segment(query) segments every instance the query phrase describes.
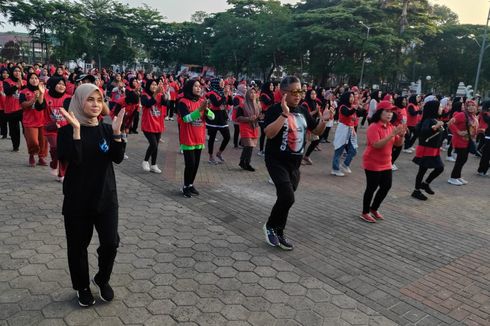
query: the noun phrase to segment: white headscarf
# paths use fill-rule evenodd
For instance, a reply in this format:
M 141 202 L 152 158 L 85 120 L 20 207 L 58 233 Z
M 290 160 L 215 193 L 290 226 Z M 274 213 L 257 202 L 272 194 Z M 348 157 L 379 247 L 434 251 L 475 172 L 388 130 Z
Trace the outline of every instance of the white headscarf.
M 83 84 L 77 87 L 73 96 L 70 103 L 69 111 L 73 112 L 76 118 L 80 123 L 81 126 L 97 126 L 99 123 L 98 117 L 88 117 L 84 111 L 84 106 L 87 99 L 94 91 L 98 91 L 101 97 L 100 90 L 97 86 L 93 84 L 87 83 L 88 84 Z M 102 112 L 105 111 L 103 107 Z

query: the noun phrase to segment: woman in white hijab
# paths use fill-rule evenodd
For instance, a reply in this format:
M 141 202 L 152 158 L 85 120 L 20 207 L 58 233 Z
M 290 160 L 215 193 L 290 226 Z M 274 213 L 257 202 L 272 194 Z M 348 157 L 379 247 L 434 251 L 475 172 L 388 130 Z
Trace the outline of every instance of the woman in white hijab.
M 93 278 L 94 285 L 98 288 L 101 299 L 105 301 L 111 301 L 115 295 L 109 283 L 119 242 L 117 229 L 118 221 L 118 203 L 113 162 L 118 164 L 123 161 L 126 144 L 120 130 L 124 114 L 124 109 L 115 117 L 111 125 L 103 123 L 99 119 L 106 108 L 103 96 L 98 87 L 92 84 L 83 84 L 77 88 L 70 102 L 69 113 L 65 109 L 60 110 L 70 125 L 58 129 L 58 154 L 59 160 L 65 162 L 67 166 L 63 187 L 64 198 L 62 210 L 67 238 L 68 261 L 73 288 L 77 291 L 79 306 L 87 307 L 94 304 L 95 300 L 90 289 L 89 267 L 87 249 L 91 241 L 94 226 L 98 234 L 100 246 L 97 250 L 99 271 Z

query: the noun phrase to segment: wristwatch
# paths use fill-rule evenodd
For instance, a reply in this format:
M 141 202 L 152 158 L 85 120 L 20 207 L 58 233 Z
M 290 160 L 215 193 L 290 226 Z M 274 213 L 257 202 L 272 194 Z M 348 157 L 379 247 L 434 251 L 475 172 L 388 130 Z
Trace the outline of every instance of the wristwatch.
M 116 139 L 122 139 L 123 138 L 122 134 L 118 134 L 118 135 L 113 134 L 113 138 Z

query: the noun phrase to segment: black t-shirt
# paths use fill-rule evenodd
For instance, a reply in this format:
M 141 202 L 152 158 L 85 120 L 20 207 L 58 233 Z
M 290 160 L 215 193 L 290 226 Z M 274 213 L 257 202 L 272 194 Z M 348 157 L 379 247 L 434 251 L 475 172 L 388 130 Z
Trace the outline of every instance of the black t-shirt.
M 112 163 L 119 163 L 123 161 L 126 144 L 122 142 L 117 142 L 113 140 L 112 126 L 100 122 L 99 126 L 91 127 L 82 126 L 80 132 L 81 140 L 73 140 L 73 127 L 69 125 L 58 129 L 57 148 L 59 159 L 68 163 L 63 188 L 64 199 L 62 211 L 63 215 L 82 215 L 97 214 L 117 209 L 118 205 L 115 176 Z
M 287 121 L 285 121 L 284 125 L 277 135 L 273 138 L 267 140 L 265 153 L 266 159 L 269 157 L 274 159 L 281 160 L 285 159 L 300 162 L 303 157 L 306 141 L 307 130 L 314 130 L 319 123 L 313 118 L 312 118 L 307 109 L 301 106 L 299 106 L 293 109 L 290 109 L 290 115 Z M 264 122 L 266 127 L 278 119 L 282 112 L 282 108 L 280 103 L 273 105 L 265 112 Z

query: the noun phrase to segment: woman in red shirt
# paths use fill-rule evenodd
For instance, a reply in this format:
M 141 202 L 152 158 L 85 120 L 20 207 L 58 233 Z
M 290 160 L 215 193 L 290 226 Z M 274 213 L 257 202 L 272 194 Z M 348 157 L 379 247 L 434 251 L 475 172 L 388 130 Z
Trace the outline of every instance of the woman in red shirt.
M 476 102 L 472 100 L 468 100 L 466 103 L 466 109 L 461 112 L 455 114 L 449 123 L 449 127 L 452 133 L 452 145 L 457 154 L 456 160 L 450 178 L 448 179 L 448 183 L 460 186 L 469 183 L 461 177 L 461 171 L 468 158 L 470 147 L 476 136 L 478 128 L 478 119 L 476 116 L 477 106 Z
M 422 111 L 419 105 L 420 105 L 421 97 L 418 95 L 413 95 L 408 98 L 407 115 L 407 121 L 408 133 L 405 137 L 405 143 L 404 147 L 403 152 L 408 153 L 413 153 L 412 147 L 416 141 L 417 137 L 415 130 L 415 128 L 420 121 L 422 115 Z
M 259 136 L 258 118 L 259 120 L 260 109 L 255 90 L 252 88 L 245 93 L 245 102 L 243 107 L 238 107 L 236 115 L 236 119 L 240 125 L 240 137 L 243 148 L 239 165 L 242 169 L 253 172 L 256 170 L 250 165 L 253 149 L 257 144 L 257 140 Z
M 38 155 L 38 164 L 44 166 L 48 165 L 44 159 L 47 155 L 47 143 L 43 133 L 44 121 L 44 115 L 43 110 L 45 106 L 44 95 L 45 88 L 40 82 L 38 76 L 34 73 L 30 73 L 27 78 L 28 78 L 27 87 L 21 91 L 19 99 L 23 112 L 23 118 L 22 122 L 24 129 L 24 134 L 28 150 L 29 158 L 29 166 L 35 167 L 36 163 L 34 155 Z
M 167 100 L 163 92 L 163 84 L 158 85 L 156 80 L 152 79 L 146 81 L 144 90 L 141 96 L 141 102 L 143 110 L 141 124 L 141 128 L 149 143 L 142 166 L 143 170 L 147 172 L 159 173 L 163 172 L 158 167 L 156 163 L 157 158 L 159 141 L 164 130 L 164 119 L 166 112 L 165 104 Z M 151 166 L 149 161 L 151 156 Z
M 402 135 L 406 132 L 405 127 L 401 125 L 394 127 L 390 122 L 393 116 L 393 105 L 388 101 L 381 101 L 377 106 L 377 110 L 373 115 L 371 119 L 371 123 L 367 130 L 367 146 L 363 156 L 363 167 L 365 171 L 367 183 L 363 198 L 363 209 L 360 218 L 365 221 L 371 223 L 375 223 L 377 219 L 382 220 L 383 216 L 378 211 L 379 207 L 390 189 L 392 184 L 392 151 L 393 145 L 400 146 L 403 140 Z
M 407 122 L 407 117 L 406 108 L 407 102 L 406 97 L 402 96 L 398 96 L 394 102 L 395 105 L 394 110 L 394 114 L 393 118 L 392 123 L 395 127 L 399 125 L 403 125 L 406 126 Z M 399 169 L 395 164 L 395 162 L 399 156 L 402 150 L 403 146 L 402 145 L 398 146 L 394 146 L 392 153 L 392 170 L 395 171 Z
M 12 151 L 18 153 L 20 144 L 20 126 L 22 119 L 22 109 L 19 101 L 20 91 L 26 86 L 26 81 L 22 79 L 22 74 L 20 66 L 14 66 L 10 78 L 3 81 L 3 85 L 5 96 L 4 107 L 4 111 L 10 133 L 13 148 Z
M 3 85 L 3 81 L 4 81 L 9 78 L 9 72 L 7 68 L 1 68 L 0 71 L 0 134 L 2 139 L 6 139 L 8 131 L 7 122 L 4 109 L 5 103 L 5 95 Z

